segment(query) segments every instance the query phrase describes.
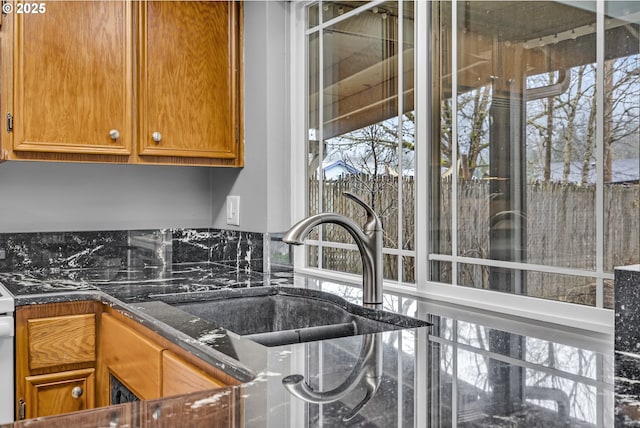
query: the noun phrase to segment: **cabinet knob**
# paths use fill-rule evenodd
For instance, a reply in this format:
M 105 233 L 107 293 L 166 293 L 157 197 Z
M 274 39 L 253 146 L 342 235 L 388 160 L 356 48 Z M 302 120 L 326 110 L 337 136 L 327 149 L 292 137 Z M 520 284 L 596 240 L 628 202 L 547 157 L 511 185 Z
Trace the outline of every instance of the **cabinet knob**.
M 153 132 L 152 137 L 152 138 L 156 143 L 160 143 L 162 139 L 162 135 L 161 133 L 156 131 L 157 132 Z
M 109 135 L 112 140 L 115 141 L 120 137 L 119 131 L 117 129 L 113 129 L 109 131 Z
M 81 397 L 83 393 L 83 389 L 79 386 L 77 386 L 73 388 L 71 392 L 72 397 L 77 399 L 77 398 Z

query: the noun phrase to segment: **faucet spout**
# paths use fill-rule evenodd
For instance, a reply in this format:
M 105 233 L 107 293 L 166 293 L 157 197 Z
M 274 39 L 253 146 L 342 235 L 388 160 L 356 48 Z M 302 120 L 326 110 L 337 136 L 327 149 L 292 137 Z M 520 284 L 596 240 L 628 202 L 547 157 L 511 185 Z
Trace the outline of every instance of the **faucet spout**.
M 382 251 L 382 224 L 376 213 L 363 201 L 351 193 L 345 192 L 344 195 L 357 202 L 367 211 L 367 220 L 363 229 L 351 219 L 342 215 L 333 213 L 321 213 L 305 218 L 291 227 L 282 238 L 283 242 L 293 245 L 301 245 L 312 229 L 321 224 L 336 224 L 344 228 L 353 238 L 361 255 L 363 266 L 363 306 L 378 308 L 382 307 L 382 290 L 383 274 Z

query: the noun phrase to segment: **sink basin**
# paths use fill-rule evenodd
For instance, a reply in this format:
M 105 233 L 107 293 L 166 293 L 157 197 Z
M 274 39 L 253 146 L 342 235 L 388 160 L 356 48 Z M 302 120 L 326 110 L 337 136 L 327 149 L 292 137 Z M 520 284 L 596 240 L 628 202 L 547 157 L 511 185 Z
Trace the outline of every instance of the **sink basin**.
M 260 287 L 256 288 L 225 290 L 217 291 L 196 301 L 182 301 L 174 295 L 170 300 L 161 299 L 173 306 L 241 336 L 267 346 L 275 346 L 357 335 L 375 333 L 392 330 L 428 326 L 427 322 L 385 311 L 371 309 L 352 304 L 333 294 L 314 290 L 283 287 Z

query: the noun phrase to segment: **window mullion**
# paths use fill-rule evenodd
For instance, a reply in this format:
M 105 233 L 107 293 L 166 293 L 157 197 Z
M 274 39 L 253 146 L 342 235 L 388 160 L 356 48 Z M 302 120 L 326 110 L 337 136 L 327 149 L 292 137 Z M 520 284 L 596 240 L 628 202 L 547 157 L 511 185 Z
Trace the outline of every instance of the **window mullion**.
M 458 252 L 458 220 L 457 216 L 458 210 L 458 169 L 457 165 L 458 157 L 458 136 L 457 121 L 458 107 L 457 103 L 458 91 L 458 77 L 457 72 L 458 68 L 457 53 L 458 39 L 457 26 L 458 22 L 457 11 L 458 0 L 452 0 L 451 49 L 451 83 L 451 91 L 452 95 L 451 108 L 451 163 L 452 173 L 450 176 L 452 181 L 451 192 L 451 249 L 453 259 L 451 265 L 451 281 L 452 285 L 458 285 L 458 264 L 457 260 Z
M 403 8 L 404 10 L 403 0 L 398 0 L 398 24 L 397 28 L 398 52 L 397 71 L 398 75 L 397 84 L 397 94 L 398 100 L 397 104 L 398 110 L 397 141 L 398 171 L 397 184 L 398 182 L 397 195 L 398 200 L 397 207 L 397 243 L 398 249 L 404 248 L 403 231 L 403 143 L 404 139 L 403 124 L 404 98 L 403 54 L 404 54 L 404 21 Z M 403 282 L 403 256 L 397 256 L 397 262 L 398 282 Z
M 428 213 L 432 211 L 428 203 L 428 195 L 424 190 L 429 189 L 428 159 L 430 151 L 429 140 L 432 109 L 430 102 L 431 98 L 431 80 L 432 72 L 428 55 L 431 42 L 430 2 L 415 2 L 415 9 L 414 38 L 415 42 L 414 57 L 414 74 L 415 84 L 414 88 L 415 116 L 415 171 L 414 180 L 416 186 L 414 190 L 415 198 L 414 220 L 415 228 L 415 275 L 416 285 L 419 290 L 424 290 L 430 277 L 428 258 L 430 244 L 429 239 L 431 215 L 418 215 L 418 213 Z
M 596 272 L 600 274 L 604 271 L 604 137 L 604 112 L 605 108 L 604 103 L 605 96 L 604 91 L 604 74 L 605 70 L 604 63 L 605 56 L 604 9 L 604 0 L 598 0 L 596 6 L 596 154 L 596 199 L 595 203 L 596 229 Z M 603 280 L 599 277 L 596 281 L 596 307 L 601 308 L 604 306 Z
M 316 173 L 318 188 L 318 213 L 323 212 L 324 192 L 324 176 L 322 167 L 324 156 L 324 62 L 324 28 L 322 8 L 322 1 L 319 2 L 319 35 L 318 42 L 319 46 L 318 53 L 318 80 L 318 138 L 318 168 Z M 318 229 L 318 240 L 319 242 L 317 250 L 318 254 L 318 268 L 322 269 L 324 267 L 323 258 L 323 228 L 321 225 Z M 307 258 L 307 266 L 308 264 L 308 256 Z

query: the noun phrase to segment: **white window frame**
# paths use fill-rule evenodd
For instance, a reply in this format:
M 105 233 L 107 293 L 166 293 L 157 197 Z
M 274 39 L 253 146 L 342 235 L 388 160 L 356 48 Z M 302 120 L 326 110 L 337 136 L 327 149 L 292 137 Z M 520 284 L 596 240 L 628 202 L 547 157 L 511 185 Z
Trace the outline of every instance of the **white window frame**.
M 602 210 L 598 208 L 596 216 L 597 264 L 595 271 L 559 268 L 551 266 L 470 258 L 456 255 L 429 254 L 429 215 L 417 215 L 415 221 L 415 273 L 416 283 L 410 285 L 395 281 L 384 281 L 384 289 L 390 291 L 501 314 L 547 322 L 609 335 L 613 334 L 614 315 L 612 310 L 507 293 L 472 288 L 429 281 L 430 274 L 428 261 L 437 260 L 459 263 L 487 265 L 551 273 L 585 275 L 596 278 L 597 284 L 597 305 L 602 307 L 603 279 L 613 279 L 613 274 L 604 272 L 603 261 L 604 235 L 604 222 Z M 291 36 L 290 40 L 291 60 L 290 138 L 291 144 L 291 219 L 297 221 L 307 216 L 307 191 L 306 186 L 307 146 L 300 143 L 306 140 L 307 48 L 306 7 L 314 2 L 302 1 L 291 3 Z M 429 189 L 428 159 L 429 149 L 426 142 L 430 136 L 431 98 L 431 68 L 429 64 L 430 44 L 430 25 L 421 25 L 417 23 L 430 23 L 430 1 L 415 1 L 415 8 L 415 110 L 416 114 L 415 137 L 416 192 L 415 213 L 430 213 L 428 193 L 419 189 Z M 605 0 L 597 0 L 596 21 L 597 41 L 597 129 L 598 171 L 603 171 L 603 145 L 602 125 L 604 121 L 604 97 L 603 93 Z M 298 272 L 350 283 L 361 283 L 361 276 L 322 269 L 312 268 L 306 265 L 306 247 L 294 247 L 294 269 Z M 596 186 L 596 207 L 602 207 L 604 198 L 603 174 L 599 174 Z M 452 42 L 455 46 L 457 36 L 454 31 Z M 394 253 L 399 250 L 391 250 L 385 252 Z M 456 18 L 454 5 L 454 24 Z

